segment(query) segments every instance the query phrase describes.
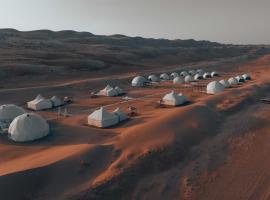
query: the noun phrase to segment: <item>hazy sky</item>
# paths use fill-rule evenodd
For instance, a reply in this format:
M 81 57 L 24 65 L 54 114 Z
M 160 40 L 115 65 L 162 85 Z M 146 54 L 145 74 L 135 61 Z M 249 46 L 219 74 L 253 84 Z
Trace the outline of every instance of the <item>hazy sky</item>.
M 269 23 L 270 15 L 270 0 L 0 0 L 0 28 L 15 28 L 21 30 L 48 29 L 57 30 L 69 29 L 80 31 L 88 31 L 97 34 L 124 34 L 132 36 L 137 36 L 176 39 L 174 38 L 185 39 L 192 38 L 202 40 L 207 40 L 231 43 L 266 43 L 270 44 L 270 27 Z

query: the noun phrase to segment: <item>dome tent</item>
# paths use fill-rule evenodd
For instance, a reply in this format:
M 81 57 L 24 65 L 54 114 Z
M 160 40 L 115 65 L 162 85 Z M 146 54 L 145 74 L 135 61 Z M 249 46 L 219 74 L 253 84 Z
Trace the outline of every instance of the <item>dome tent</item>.
M 176 84 L 180 84 L 184 83 L 184 81 L 183 77 L 176 77 L 173 79 L 173 83 Z
M 248 74 L 243 74 L 242 77 L 246 80 L 251 80 L 251 76 Z
M 190 74 L 187 73 L 189 72 L 183 71 L 180 73 L 180 76 L 184 76 L 184 77 Z
M 16 117 L 25 113 L 26 113 L 24 109 L 20 107 L 13 104 L 4 104 L 6 105 L 1 105 L 0 108 L 0 122 L 9 122 L 9 123 L 13 121 Z
M 239 84 L 238 80 L 236 78 L 232 77 L 228 79 L 229 84 L 231 85 L 235 85 Z
M 198 69 L 196 72 L 201 75 L 205 74 L 204 73 L 204 70 L 202 69 Z
M 188 83 L 194 81 L 193 77 L 191 75 L 187 75 L 184 79 L 185 82 Z
M 235 77 L 239 83 L 244 83 L 245 81 L 245 79 L 240 75 Z
M 51 107 L 53 106 L 51 100 L 47 99 L 46 99 L 42 96 L 39 94 L 34 100 L 27 102 L 27 106 L 29 109 L 36 110 L 41 110 L 53 108 Z
M 154 75 L 149 75 L 148 78 L 149 81 L 154 82 L 159 82 L 160 80 L 158 76 Z
M 219 74 L 215 71 L 212 71 L 214 72 L 211 72 L 211 77 L 219 76 L 217 75 Z
M 225 88 L 229 88 L 230 86 L 230 82 L 229 84 L 228 80 L 224 79 L 219 81 Z
M 118 95 L 122 95 L 125 94 L 125 91 L 118 86 L 117 85 L 114 89 L 117 91 Z
M 220 82 L 216 81 L 214 81 L 210 82 L 207 86 L 207 90 L 206 88 L 207 91 L 207 94 L 215 94 L 223 91 L 225 88 Z
M 162 99 L 165 105 L 174 106 L 182 105 L 182 104 L 186 103 L 187 100 L 185 96 L 181 94 L 177 94 L 173 91 L 169 93 L 164 96 L 163 99 Z
M 198 80 L 203 79 L 203 76 L 199 74 L 195 74 L 194 79 L 194 80 Z
M 131 82 L 132 87 L 143 87 L 147 81 L 144 77 L 141 76 L 137 76 L 133 78 L 132 83 Z
M 211 74 L 207 72 L 206 71 L 203 75 L 203 77 L 204 79 L 211 78 Z
M 25 113 L 15 118 L 11 124 L 8 130 L 9 136 L 13 141 L 20 142 L 26 142 L 31 141 L 42 138 L 48 135 L 50 131 L 49 126 L 45 119 L 38 115 L 33 113 Z
M 100 90 L 99 95 L 106 96 L 118 96 L 118 92 L 112 87 L 109 85 L 107 85 L 104 89 Z
M 194 70 L 189 70 L 188 74 L 189 72 L 189 76 L 190 75 L 194 76 L 196 73 L 196 71 Z
M 101 108 L 95 111 L 91 114 L 88 117 L 88 124 L 94 126 L 104 128 L 109 127 L 115 125 L 120 122 L 119 121 L 118 116 L 105 110 L 105 108 L 101 107 Z
M 117 108 L 112 112 L 118 117 L 119 121 L 120 122 L 121 122 L 128 119 L 127 115 L 118 107 L 119 108 Z
M 160 79 L 163 80 L 170 80 L 170 76 L 166 73 L 164 73 L 160 75 Z
M 174 72 L 172 74 L 171 72 L 171 77 L 174 78 L 178 77 L 180 75 L 178 73 Z
M 54 107 L 60 106 L 64 104 L 63 103 L 60 98 L 56 97 L 58 96 L 54 96 L 49 100 L 51 100 Z

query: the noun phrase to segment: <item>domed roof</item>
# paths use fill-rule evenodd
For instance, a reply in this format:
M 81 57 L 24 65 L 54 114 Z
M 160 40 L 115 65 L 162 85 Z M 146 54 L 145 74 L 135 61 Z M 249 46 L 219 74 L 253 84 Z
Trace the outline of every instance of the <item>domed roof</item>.
M 11 124 L 8 130 L 10 138 L 15 141 L 18 142 L 23 142 L 32 141 L 47 136 L 49 133 L 49 126 L 45 119 L 38 115 L 33 113 L 25 113 L 15 118 Z
M 228 80 L 224 79 L 219 81 L 225 88 L 231 87 L 230 86 L 230 82 L 229 84 Z
M 13 104 L 4 104 L 6 105 L 1 105 L 0 108 L 0 121 L 3 120 L 11 120 L 11 121 L 18 116 L 23 114 L 26 113 L 24 109 L 20 107 Z
M 242 77 L 246 80 L 251 80 L 251 78 L 250 74 L 246 74 L 248 73 L 242 75 Z
M 207 91 L 207 94 L 215 94 L 223 91 L 225 88 L 220 82 L 216 81 L 214 81 L 210 82 L 207 86 L 207 90 L 206 88 Z
M 152 81 L 153 82 L 158 82 L 159 81 L 159 77 L 153 74 L 148 76 L 148 80 Z
M 175 84 L 179 84 L 184 83 L 184 81 L 183 77 L 175 77 L 173 80 L 174 85 Z
M 144 85 L 147 81 L 144 77 L 140 76 L 137 76 L 133 78 L 132 82 L 132 86 L 135 87 L 140 87 L 144 86 Z
M 186 77 L 185 75 L 184 81 L 187 83 L 194 81 L 193 77 L 191 75 L 187 75 Z
M 167 73 L 163 73 L 160 75 L 160 79 L 165 80 L 169 80 L 170 78 L 170 77 Z
M 203 76 L 200 74 L 195 74 L 194 79 L 195 80 L 203 79 Z
M 234 85 L 239 84 L 238 80 L 236 78 L 232 77 L 228 79 L 228 81 L 230 85 Z

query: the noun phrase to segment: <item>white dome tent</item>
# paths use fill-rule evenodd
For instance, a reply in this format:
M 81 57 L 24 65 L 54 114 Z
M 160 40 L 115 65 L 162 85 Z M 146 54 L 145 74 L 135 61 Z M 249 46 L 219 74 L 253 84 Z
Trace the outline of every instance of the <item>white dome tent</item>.
M 146 84 L 147 80 L 143 77 L 141 76 L 137 76 L 133 78 L 132 83 L 131 82 L 132 87 L 142 87 Z
M 191 70 L 187 73 L 190 73 L 188 74 L 193 76 L 197 73 L 196 72 L 195 70 Z
M 229 84 L 228 80 L 224 79 L 219 81 L 225 88 L 229 88 L 230 86 L 230 82 Z
M 148 78 L 148 80 L 152 82 L 159 82 L 160 80 L 158 76 L 151 74 L 153 75 L 149 75 Z
M 207 94 L 214 94 L 219 93 L 223 91 L 224 91 L 225 87 L 219 82 L 217 81 L 213 81 L 211 82 L 207 85 L 206 92 L 207 90 Z
M 203 76 L 199 74 L 195 74 L 194 79 L 194 80 L 198 81 L 196 80 L 199 80 L 203 79 Z
M 194 81 L 193 77 L 191 75 L 187 75 L 184 79 L 185 83 L 188 83 Z
M 245 81 L 245 79 L 240 75 L 235 77 L 239 83 L 244 83 Z
M 125 91 L 121 88 L 118 86 L 117 85 L 114 89 L 117 91 L 118 95 L 122 95 L 125 94 Z
M 124 121 L 128 119 L 128 115 L 127 117 L 126 113 L 124 113 L 119 107 L 117 108 L 112 112 L 118 117 L 119 121 L 120 122 Z
M 6 105 L 1 105 L 0 108 L 0 122 L 9 122 L 9 123 L 13 121 L 16 117 L 25 113 L 27 112 L 22 108 L 13 104 L 4 104 Z
M 57 107 L 63 105 L 63 103 L 60 98 L 56 97 L 58 96 L 54 96 L 49 100 L 51 100 L 54 107 Z
M 173 83 L 176 84 L 180 84 L 184 83 L 184 81 L 183 77 L 176 77 L 173 79 Z
M 43 110 L 52 108 L 53 105 L 52 104 L 51 100 L 47 99 L 44 98 L 44 97 L 39 94 L 34 100 L 27 102 L 27 106 L 29 109 L 36 110 Z
M 247 74 L 243 74 L 242 77 L 246 80 L 251 80 L 251 76 L 250 75 L 246 73 Z
M 160 75 L 160 79 L 166 81 L 166 80 L 170 80 L 170 76 L 166 73 L 164 73 Z
M 203 77 L 204 79 L 211 78 L 211 74 L 207 72 L 206 71 L 203 75 Z
M 198 69 L 197 72 L 198 74 L 203 75 L 204 74 L 204 70 L 202 69 Z
M 169 93 L 164 96 L 163 99 L 162 99 L 165 105 L 174 106 L 182 105 L 183 104 L 187 102 L 187 101 L 186 97 L 183 94 L 179 93 L 181 94 L 177 94 L 173 91 Z
M 179 74 L 175 72 L 173 72 L 172 74 L 171 72 L 171 77 L 174 78 L 179 77 Z
M 212 71 L 214 72 L 211 72 L 211 77 L 219 76 L 219 75 L 216 71 Z
M 48 135 L 50 131 L 49 126 L 45 119 L 38 115 L 33 113 L 25 113 L 15 118 L 11 124 L 8 130 L 9 135 L 10 139 L 11 139 L 16 142 L 24 142 L 33 141 L 44 137 Z
M 186 77 L 185 76 L 189 75 L 188 72 L 184 71 L 183 70 L 180 74 L 180 76 Z
M 88 117 L 88 124 L 94 126 L 102 128 L 104 128 L 112 126 L 118 124 L 119 122 L 118 116 L 105 110 L 105 108 L 101 107 L 101 108 L 95 111 L 91 114 Z
M 229 84 L 231 85 L 235 85 L 239 84 L 238 80 L 236 78 L 232 77 L 228 79 Z

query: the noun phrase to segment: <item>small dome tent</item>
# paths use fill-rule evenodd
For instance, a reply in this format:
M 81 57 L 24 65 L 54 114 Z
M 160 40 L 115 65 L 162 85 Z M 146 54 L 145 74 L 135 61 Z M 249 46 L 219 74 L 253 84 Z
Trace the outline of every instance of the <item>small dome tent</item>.
M 186 103 L 187 100 L 185 96 L 181 94 L 177 94 L 173 91 L 169 93 L 164 96 L 163 99 L 162 99 L 165 105 L 174 106 L 182 105 L 182 104 Z
M 185 76 L 189 75 L 188 72 L 184 71 L 183 70 L 180 74 L 180 76 L 186 77 Z
M 159 82 L 160 80 L 158 76 L 154 75 L 149 75 L 148 78 L 149 81 L 154 82 Z
M 103 128 L 109 127 L 115 125 L 120 122 L 119 121 L 118 116 L 105 110 L 105 108 L 101 107 L 101 108 L 95 111 L 91 114 L 88 117 L 88 124 L 94 126 L 98 127 Z
M 231 85 L 235 85 L 239 84 L 238 80 L 236 78 L 232 77 L 228 79 L 229 84 Z
M 190 73 L 188 74 L 193 76 L 197 73 L 196 72 L 195 70 L 191 70 L 187 73 Z
M 207 91 L 207 94 L 215 94 L 223 91 L 225 88 L 220 82 L 216 81 L 214 81 L 210 82 L 207 86 L 207 90 L 206 88 Z
M 251 76 L 248 74 L 243 74 L 242 77 L 246 80 L 251 80 Z
M 194 79 L 194 80 L 198 81 L 197 80 L 203 79 L 203 76 L 199 74 L 195 74 Z
M 244 83 L 245 81 L 245 79 L 240 75 L 235 77 L 239 83 Z
M 117 91 L 118 95 L 122 95 L 125 94 L 125 91 L 118 86 L 117 85 L 114 89 Z
M 16 117 L 25 113 L 26 113 L 24 109 L 20 107 L 13 104 L 4 104 L 6 105 L 1 105 L 0 108 L 0 122 L 9 122 L 9 123 L 13 121 Z
M 224 79 L 219 81 L 225 88 L 229 88 L 230 86 L 230 82 L 229 84 L 228 80 Z
M 219 74 L 215 71 L 212 71 L 214 72 L 211 72 L 211 77 L 219 76 L 217 75 Z
M 185 83 L 188 83 L 194 81 L 193 77 L 191 75 L 187 75 L 184 79 Z
M 201 75 L 205 74 L 204 73 L 204 70 L 202 69 L 198 69 L 196 72 Z
M 15 118 L 10 125 L 8 131 L 10 139 L 11 139 L 16 142 L 26 142 L 36 140 L 44 137 L 48 135 L 50 131 L 49 126 L 45 119 L 38 115 L 33 113 L 25 113 Z
M 211 78 L 211 74 L 207 72 L 206 71 L 203 75 L 203 77 L 204 79 Z
M 51 107 L 53 106 L 51 100 L 47 99 L 46 99 L 42 96 L 39 94 L 34 100 L 27 102 L 27 106 L 29 109 L 36 110 L 41 110 L 53 108 Z
M 171 72 L 171 77 L 174 78 L 178 77 L 180 75 L 178 73 L 174 72 L 172 74 Z
M 170 80 L 170 76 L 166 73 L 164 73 L 160 75 L 160 79 L 163 80 Z
M 63 105 L 63 103 L 60 98 L 56 97 L 58 96 L 53 96 L 51 99 L 53 106 L 55 107 Z
M 118 117 L 119 121 L 120 122 L 121 122 L 128 119 L 128 115 L 127 117 L 126 113 L 124 113 L 119 107 L 117 108 L 112 112 Z
M 183 77 L 176 77 L 173 79 L 173 83 L 176 84 L 180 84 L 184 83 L 184 81 Z
M 147 81 L 144 77 L 140 76 L 136 76 L 138 77 L 134 77 L 131 84 L 133 88 L 134 87 L 143 87 L 146 83 Z

